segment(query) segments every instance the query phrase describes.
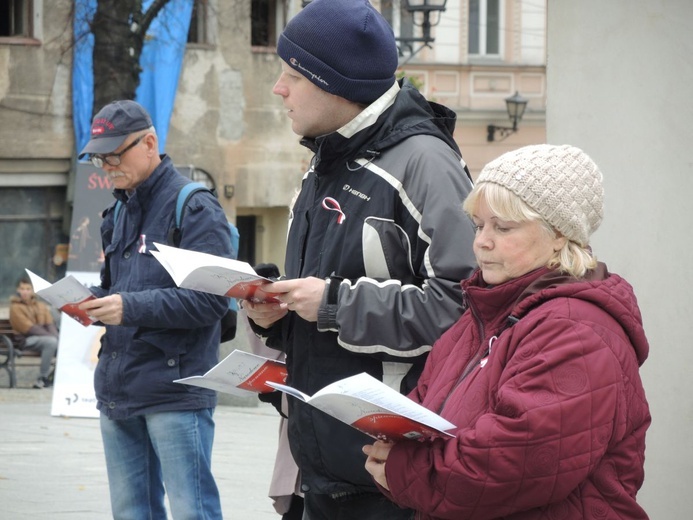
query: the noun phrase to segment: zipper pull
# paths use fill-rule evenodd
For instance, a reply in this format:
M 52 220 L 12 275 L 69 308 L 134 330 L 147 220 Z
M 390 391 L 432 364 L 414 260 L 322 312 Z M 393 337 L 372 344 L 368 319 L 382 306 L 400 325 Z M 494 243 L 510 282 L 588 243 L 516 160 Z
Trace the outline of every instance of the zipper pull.
M 492 347 L 493 342 L 497 339 L 497 336 L 493 336 L 489 339 L 488 348 L 486 352 L 482 358 L 479 363 L 481 368 L 483 368 L 487 363 L 491 353 Z

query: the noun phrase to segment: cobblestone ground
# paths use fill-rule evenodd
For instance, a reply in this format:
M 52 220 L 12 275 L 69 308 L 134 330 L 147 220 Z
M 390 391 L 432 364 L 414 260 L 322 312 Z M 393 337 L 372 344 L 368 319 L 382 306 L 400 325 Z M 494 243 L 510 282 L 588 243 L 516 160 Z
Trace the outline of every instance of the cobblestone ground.
M 9 379 L 6 371 L 0 371 L 0 502 L 0 518 L 10 520 L 29 520 L 49 518 L 53 520 L 96 520 L 112 518 L 109 502 L 108 485 L 98 423 L 95 418 L 51 417 L 52 390 L 30 388 L 38 376 L 37 367 L 21 367 L 17 372 L 18 388 L 9 389 Z M 262 403 L 258 406 L 219 405 L 215 413 L 216 431 L 213 458 L 213 469 L 220 491 L 225 519 L 272 520 L 279 519 L 267 494 L 276 452 L 279 417 L 271 406 Z

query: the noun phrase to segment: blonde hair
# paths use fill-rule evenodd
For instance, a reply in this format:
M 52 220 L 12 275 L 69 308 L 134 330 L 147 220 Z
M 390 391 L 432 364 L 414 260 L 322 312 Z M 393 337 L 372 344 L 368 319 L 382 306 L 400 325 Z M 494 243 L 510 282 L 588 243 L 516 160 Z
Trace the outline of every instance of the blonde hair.
M 555 238 L 562 236 L 543 217 L 512 192 L 501 185 L 490 182 L 483 182 L 476 185 L 463 204 L 464 211 L 471 216 L 475 213 L 481 200 L 485 201 L 493 213 L 502 220 L 517 222 L 538 221 L 549 236 Z M 547 263 L 547 267 L 553 268 L 577 278 L 582 278 L 587 271 L 596 267 L 597 261 L 589 246 L 583 247 L 566 237 L 566 241 L 563 247 L 554 253 Z

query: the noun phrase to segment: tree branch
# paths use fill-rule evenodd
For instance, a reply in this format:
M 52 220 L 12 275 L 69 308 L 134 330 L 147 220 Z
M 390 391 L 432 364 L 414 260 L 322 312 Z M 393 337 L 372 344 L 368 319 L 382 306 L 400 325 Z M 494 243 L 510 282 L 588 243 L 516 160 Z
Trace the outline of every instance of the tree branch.
M 140 25 L 135 33 L 144 40 L 144 38 L 149 27 L 158 14 L 161 10 L 170 0 L 154 0 L 147 11 L 144 14 L 141 20 Z

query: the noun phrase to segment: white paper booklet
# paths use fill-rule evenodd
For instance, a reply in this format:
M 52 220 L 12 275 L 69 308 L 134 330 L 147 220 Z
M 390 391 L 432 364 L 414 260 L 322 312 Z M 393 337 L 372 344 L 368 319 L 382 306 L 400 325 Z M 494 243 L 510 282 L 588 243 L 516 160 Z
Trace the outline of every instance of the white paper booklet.
M 32 283 L 35 293 L 45 299 L 49 304 L 63 312 L 85 326 L 91 325 L 95 320 L 89 317 L 85 311 L 78 309 L 79 304 L 89 300 L 95 299 L 95 297 L 84 285 L 71 275 L 67 276 L 53 284 L 44 279 L 27 269 L 25 269 Z
M 286 382 L 287 372 L 285 364 L 281 361 L 270 359 L 236 349 L 220 362 L 203 375 L 174 380 L 176 382 L 210 389 L 239 396 L 245 396 L 254 393 L 265 393 L 275 391 L 272 387 L 266 385 L 271 381 L 281 383 Z
M 171 276 L 178 287 L 224 296 L 232 297 L 260 302 L 275 301 L 272 294 L 262 291 L 261 286 L 271 282 L 270 279 L 259 276 L 248 263 L 205 253 L 183 249 L 155 243 L 158 251 L 151 251 L 152 255 L 156 258 Z
M 396 391 L 380 381 L 364 372 L 335 382 L 325 387 L 311 396 L 283 384 L 268 382 L 268 385 L 295 397 L 374 438 L 385 440 L 396 440 L 409 439 L 426 440 L 443 436 L 452 436 L 447 430 L 454 429 L 455 425 Z

